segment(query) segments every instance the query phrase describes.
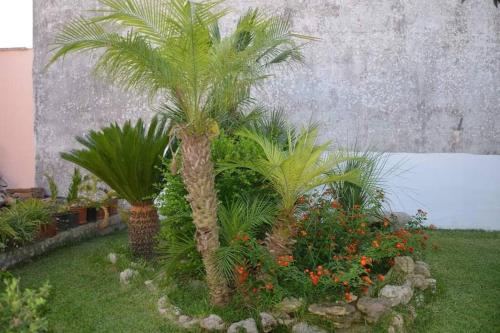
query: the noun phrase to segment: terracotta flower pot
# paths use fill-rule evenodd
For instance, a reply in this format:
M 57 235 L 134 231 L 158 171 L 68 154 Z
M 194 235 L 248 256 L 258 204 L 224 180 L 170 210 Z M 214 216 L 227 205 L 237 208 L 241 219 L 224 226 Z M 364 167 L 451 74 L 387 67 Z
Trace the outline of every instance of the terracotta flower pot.
M 39 229 L 38 233 L 35 239 L 38 241 L 41 241 L 48 238 L 54 237 L 57 233 L 57 223 L 55 219 L 51 222 L 40 226 Z
M 78 224 L 81 225 L 86 224 L 87 222 L 87 207 L 82 207 L 78 206 L 80 207 L 73 207 L 70 211 L 78 215 Z

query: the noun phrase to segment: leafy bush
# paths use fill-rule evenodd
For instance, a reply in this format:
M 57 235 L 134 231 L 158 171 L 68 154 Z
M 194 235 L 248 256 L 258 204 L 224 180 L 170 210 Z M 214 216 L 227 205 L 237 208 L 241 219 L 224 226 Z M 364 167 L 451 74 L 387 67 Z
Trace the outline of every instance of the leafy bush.
M 303 297 L 317 301 L 325 298 L 332 301 L 351 298 L 353 293 L 358 295 L 375 293 L 378 287 L 382 285 L 385 278 L 384 274 L 389 270 L 396 256 L 407 255 L 417 257 L 421 256 L 421 249 L 426 246 L 428 236 L 423 225 L 425 213 L 420 210 L 406 228 L 394 231 L 388 219 L 383 219 L 380 224 L 371 224 L 373 213 L 369 211 L 378 207 L 366 209 L 356 205 L 352 210 L 345 210 L 329 190 L 299 198 L 300 205 L 295 213 L 298 223 L 298 234 L 295 239 L 293 255 L 281 256 L 271 262 L 269 253 L 264 251 L 258 240 L 253 238 L 247 239 L 244 264 L 235 267 L 238 273 L 238 281 L 243 282 L 239 288 L 248 303 L 258 303 L 273 297 L 280 298 L 283 294 Z
M 47 224 L 52 221 L 52 208 L 49 203 L 41 200 L 33 199 L 27 199 L 29 200 L 19 202 L 10 207 L 3 209 L 0 213 L 0 247 L 4 249 L 9 246 L 15 246 L 30 242 L 34 239 L 38 232 L 41 225 Z
M 7 333 L 13 333 L 17 332 L 28 333 L 39 333 L 48 331 L 48 322 L 44 315 L 47 305 L 47 299 L 49 295 L 50 287 L 46 282 L 42 287 L 37 290 L 27 289 L 21 290 L 19 284 L 19 279 L 13 278 L 6 278 L 3 280 L 4 286 L 0 294 L 0 331 Z
M 172 174 L 170 167 L 171 160 L 165 160 L 163 167 L 163 181 L 161 185 L 162 191 L 155 201 L 159 213 L 162 217 L 158 248 L 161 257 L 165 259 L 166 270 L 175 275 L 199 276 L 203 273 L 200 255 L 196 249 L 194 238 L 195 228 L 191 216 L 191 209 L 186 198 L 187 192 L 180 175 Z M 276 203 L 277 198 L 273 190 L 263 176 L 251 170 L 239 169 L 222 171 L 216 175 L 216 187 L 222 206 L 228 206 L 238 198 L 243 199 L 259 197 L 271 203 Z M 213 159 L 216 164 L 237 158 L 246 160 L 254 158 L 262 154 L 258 147 L 246 139 L 233 137 L 223 133 L 213 141 L 212 150 Z

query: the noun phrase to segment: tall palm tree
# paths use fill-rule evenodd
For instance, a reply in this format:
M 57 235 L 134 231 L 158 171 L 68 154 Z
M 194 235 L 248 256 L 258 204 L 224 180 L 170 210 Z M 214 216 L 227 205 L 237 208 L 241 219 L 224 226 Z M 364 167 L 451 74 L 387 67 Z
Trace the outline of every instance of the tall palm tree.
M 134 126 L 129 120 L 122 126 L 113 124 L 98 131 L 92 131 L 84 137 L 78 137 L 77 141 L 85 148 L 81 149 L 75 149 L 67 153 L 62 153 L 61 157 L 89 171 L 98 177 L 131 205 L 131 212 L 128 226 L 129 242 L 133 253 L 147 259 L 153 256 L 155 237 L 159 229 L 159 221 L 156 209 L 152 203 L 152 199 L 157 195 L 158 191 L 156 184 L 161 181 L 161 159 L 169 141 L 168 132 L 171 128 L 166 119 L 160 120 L 154 116 L 148 129 L 140 118 Z
M 196 229 L 197 248 L 202 253 L 212 304 L 221 305 L 228 301 L 229 290 L 225 282 L 217 275 L 213 256 L 219 245 L 219 236 L 217 222 L 217 196 L 214 187 L 213 165 L 210 154 L 210 139 L 218 133 L 219 123 L 225 118 L 238 114 L 251 102 L 250 88 L 256 86 L 271 75 L 274 67 L 284 64 L 302 62 L 301 45 L 296 41 L 307 37 L 291 33 L 291 23 L 288 17 L 275 16 L 267 17 L 257 9 L 251 10 L 241 17 L 234 31 L 223 38 L 217 21 L 227 14 L 228 10 L 221 8 L 222 0 L 196 2 L 183 0 L 99 0 L 103 7 L 90 19 L 78 19 L 68 24 L 57 37 L 52 62 L 72 52 L 102 49 L 96 67 L 97 73 L 105 73 L 112 81 L 125 87 L 147 93 L 151 97 L 160 96 L 166 99 L 168 108 L 177 115 L 176 135 L 181 141 L 181 150 L 183 159 L 182 174 L 187 190 Z
M 247 129 L 239 130 L 238 135 L 250 139 L 263 149 L 264 157 L 249 161 L 235 161 L 221 165 L 220 170 L 237 167 L 245 167 L 261 174 L 267 178 L 281 198 L 278 216 L 271 231 L 266 238 L 266 244 L 270 252 L 275 258 L 291 254 L 296 221 L 294 215 L 294 211 L 298 198 L 321 185 L 342 181 L 347 181 L 357 183 L 359 179 L 359 171 L 355 169 L 342 174 L 332 174 L 331 171 L 338 165 L 351 159 L 329 153 L 329 143 L 317 145 L 317 128 L 310 128 L 302 131 L 296 137 L 289 131 L 287 147 L 286 148 L 269 138 Z

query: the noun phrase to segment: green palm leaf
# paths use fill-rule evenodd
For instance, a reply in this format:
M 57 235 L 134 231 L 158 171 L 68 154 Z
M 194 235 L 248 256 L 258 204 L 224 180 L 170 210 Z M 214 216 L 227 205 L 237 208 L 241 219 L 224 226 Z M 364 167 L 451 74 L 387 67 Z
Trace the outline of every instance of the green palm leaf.
M 165 119 L 160 120 L 154 117 L 147 130 L 143 121 L 139 119 L 134 126 L 128 120 L 122 127 L 115 123 L 99 131 L 92 131 L 84 137 L 78 137 L 77 141 L 84 146 L 84 149 L 74 150 L 68 153 L 62 153 L 61 157 L 89 171 L 98 177 L 109 186 L 122 198 L 133 204 L 153 199 L 157 192 L 156 185 L 161 179 L 161 172 L 158 167 L 161 163 L 161 157 L 169 141 L 168 132 L 170 127 Z
M 352 159 L 352 157 L 346 157 L 339 154 L 328 153 L 329 147 L 328 143 L 317 145 L 317 129 L 313 128 L 301 132 L 295 139 L 289 130 L 289 141 L 287 149 L 266 137 L 247 129 L 242 130 L 237 133 L 241 136 L 250 139 L 262 148 L 265 157 L 251 161 L 233 161 L 219 166 L 219 171 L 230 168 L 243 167 L 256 171 L 268 179 L 281 198 L 281 210 L 285 213 L 291 213 L 298 198 L 303 195 L 321 185 L 339 181 L 345 181 L 355 183 L 359 183 L 359 171 L 355 169 L 341 174 L 331 174 L 330 171 L 341 164 Z

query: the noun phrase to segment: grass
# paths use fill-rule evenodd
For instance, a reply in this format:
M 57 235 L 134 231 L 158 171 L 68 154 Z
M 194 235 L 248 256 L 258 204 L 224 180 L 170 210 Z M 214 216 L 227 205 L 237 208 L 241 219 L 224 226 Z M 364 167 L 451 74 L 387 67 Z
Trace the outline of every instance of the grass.
M 438 251 L 429 250 L 426 259 L 431 266 L 431 272 L 438 282 L 438 292 L 423 308 L 418 311 L 418 316 L 414 326 L 413 332 L 424 333 L 457 333 L 461 332 L 468 333 L 500 333 L 500 232 L 464 231 L 438 231 L 433 233 L 434 241 L 438 246 Z
M 142 281 L 156 276 L 159 271 L 139 263 L 135 266 L 141 273 L 141 278 L 129 286 L 120 285 L 118 276 L 120 270 L 130 265 L 124 254 L 116 266 L 111 265 L 105 258 L 109 252 L 125 253 L 126 235 L 124 232 L 58 250 L 13 270 L 13 274 L 22 278 L 22 286 L 27 287 L 38 287 L 44 280 L 49 280 L 52 288 L 48 318 L 52 332 L 180 332 L 157 314 L 156 303 L 159 296 L 146 291 Z M 437 251 L 429 249 L 426 260 L 431 266 L 433 275 L 438 281 L 438 293 L 428 298 L 426 306 L 418 309 L 418 316 L 411 331 L 417 333 L 500 332 L 500 234 L 474 231 L 435 231 L 433 240 L 439 247 Z M 214 312 L 220 314 L 225 320 L 241 320 L 242 310 L 232 309 L 223 311 L 212 309 L 207 302 L 206 288 L 192 284 L 176 288 L 172 285 L 168 286 L 170 298 L 186 312 L 193 315 Z

